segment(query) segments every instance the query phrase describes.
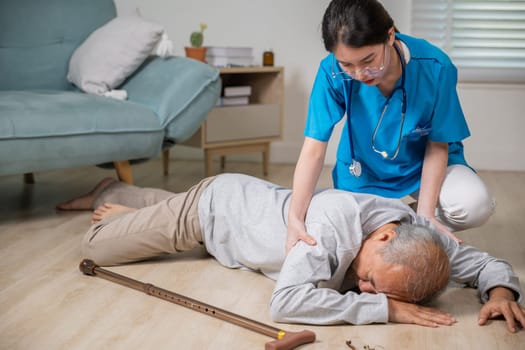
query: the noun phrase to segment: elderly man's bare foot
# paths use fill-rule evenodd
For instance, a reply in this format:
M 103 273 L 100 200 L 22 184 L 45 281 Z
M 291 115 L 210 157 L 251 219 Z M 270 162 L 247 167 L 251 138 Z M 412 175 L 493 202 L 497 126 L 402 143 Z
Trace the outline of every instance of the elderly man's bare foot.
M 137 210 L 137 209 L 117 204 L 109 203 L 104 203 L 104 204 L 95 209 L 92 216 L 92 224 L 96 223 L 107 217 L 108 217 L 124 213 L 131 212 Z
M 103 190 L 113 183 L 118 181 L 112 178 L 105 178 L 98 183 L 91 191 L 86 194 L 61 203 L 55 206 L 57 210 L 92 210 L 94 202 Z

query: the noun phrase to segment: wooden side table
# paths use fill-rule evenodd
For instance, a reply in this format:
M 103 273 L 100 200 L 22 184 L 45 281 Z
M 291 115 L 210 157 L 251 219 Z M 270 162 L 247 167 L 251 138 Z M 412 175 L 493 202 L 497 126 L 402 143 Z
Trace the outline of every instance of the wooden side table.
M 184 145 L 200 148 L 204 150 L 205 162 L 205 176 L 213 175 L 212 166 L 213 157 L 221 156 L 221 171 L 224 170 L 226 155 L 251 152 L 262 152 L 263 175 L 268 175 L 269 150 L 271 141 L 280 140 L 282 132 L 284 99 L 284 67 L 260 67 L 250 67 L 220 68 L 220 74 L 223 87 L 250 85 L 252 91 L 248 105 L 214 107 L 199 129 Z

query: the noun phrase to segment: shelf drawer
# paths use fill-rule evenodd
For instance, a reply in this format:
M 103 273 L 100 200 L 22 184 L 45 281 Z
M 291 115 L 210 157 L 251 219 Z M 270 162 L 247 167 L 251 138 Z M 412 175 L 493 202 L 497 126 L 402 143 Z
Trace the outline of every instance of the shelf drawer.
M 253 104 L 244 106 L 216 107 L 209 114 L 206 120 L 205 127 L 206 142 L 218 142 L 256 138 L 275 137 L 280 137 L 280 105 L 276 104 Z

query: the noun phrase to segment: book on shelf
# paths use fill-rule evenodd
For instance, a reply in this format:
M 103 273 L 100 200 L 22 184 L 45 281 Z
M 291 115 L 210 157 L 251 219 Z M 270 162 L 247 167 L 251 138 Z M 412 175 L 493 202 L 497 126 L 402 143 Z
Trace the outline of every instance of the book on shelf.
M 217 67 L 228 67 L 245 66 L 249 66 L 253 65 L 253 48 L 249 47 L 243 47 L 209 46 L 207 48 L 206 61 L 207 63 Z
M 240 67 L 249 66 L 253 65 L 253 57 L 238 57 L 216 56 L 212 56 L 206 55 L 206 61 L 207 63 L 216 67 Z
M 242 96 L 250 96 L 251 94 L 251 86 L 247 85 L 243 85 L 245 86 L 228 86 L 224 87 L 223 94 L 223 96 L 227 97 Z
M 236 85 L 232 86 L 225 86 L 223 89 L 221 98 L 218 100 L 217 105 L 220 106 L 230 106 L 245 105 L 249 104 L 249 99 L 252 93 L 252 89 L 250 85 Z
M 253 57 L 253 47 L 240 47 L 218 46 L 207 46 L 207 55 L 211 56 L 230 57 Z
M 237 96 L 227 97 L 223 96 L 225 97 L 220 97 L 216 105 L 219 106 L 229 106 L 248 105 L 249 103 L 249 96 Z

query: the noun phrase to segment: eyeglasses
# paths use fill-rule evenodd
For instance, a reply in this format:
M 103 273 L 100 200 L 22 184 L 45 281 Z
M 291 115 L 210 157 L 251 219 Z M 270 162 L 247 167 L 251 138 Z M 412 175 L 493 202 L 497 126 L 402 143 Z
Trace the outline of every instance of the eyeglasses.
M 337 62 L 336 63 L 335 55 L 332 56 L 332 78 L 340 80 L 354 80 L 359 74 L 364 75 L 371 78 L 375 78 L 381 75 L 385 67 L 385 59 L 387 46 L 385 43 L 384 47 L 382 63 L 380 66 L 368 66 L 361 69 L 352 71 L 348 71 L 343 67 Z M 339 68 L 343 71 L 335 72 L 335 64 L 339 64 Z

